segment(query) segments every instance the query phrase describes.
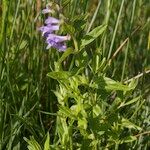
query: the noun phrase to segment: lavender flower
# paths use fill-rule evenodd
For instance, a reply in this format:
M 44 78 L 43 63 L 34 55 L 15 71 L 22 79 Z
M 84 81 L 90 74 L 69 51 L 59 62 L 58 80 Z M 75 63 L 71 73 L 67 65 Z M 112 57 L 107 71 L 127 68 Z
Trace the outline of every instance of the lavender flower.
M 45 26 L 40 27 L 39 29 L 42 33 L 42 37 L 43 35 L 46 39 L 46 43 L 48 44 L 46 48 L 47 49 L 51 48 L 52 47 L 53 47 L 59 50 L 60 51 L 65 51 L 67 48 L 65 41 L 70 40 L 70 36 L 69 35 L 65 36 L 61 36 L 57 35 L 54 34 L 55 31 L 59 30 L 60 22 L 61 21 L 57 19 L 49 16 L 45 21 Z M 45 14 L 51 12 L 53 11 L 51 10 L 50 10 L 47 6 L 46 9 L 45 9 L 41 12 Z
M 48 44 L 47 49 L 50 49 L 48 48 L 53 47 L 59 50 L 60 51 L 65 51 L 67 47 L 65 43 L 63 42 L 69 40 L 70 40 L 70 36 L 66 35 L 68 36 L 59 36 L 54 34 L 50 34 L 47 36 L 46 43 Z
M 46 25 L 51 24 L 57 24 L 61 22 L 57 19 L 52 17 L 49 17 L 45 20 L 45 24 L 48 24 Z
M 53 34 L 49 34 L 47 38 L 47 40 L 52 40 L 58 43 L 69 40 L 70 38 L 70 36 L 66 35 L 68 36 L 60 36 Z
M 66 44 L 62 42 L 60 43 L 54 42 L 56 41 L 49 40 L 47 41 L 46 41 L 48 45 L 46 48 L 47 49 L 51 48 L 52 47 L 53 47 L 59 50 L 60 51 L 65 51 L 67 48 Z
M 53 32 L 54 31 L 60 30 L 59 29 L 59 25 L 52 25 L 48 24 L 50 25 L 40 27 L 39 29 L 42 33 L 42 34 L 44 37 L 46 33 L 47 35 Z

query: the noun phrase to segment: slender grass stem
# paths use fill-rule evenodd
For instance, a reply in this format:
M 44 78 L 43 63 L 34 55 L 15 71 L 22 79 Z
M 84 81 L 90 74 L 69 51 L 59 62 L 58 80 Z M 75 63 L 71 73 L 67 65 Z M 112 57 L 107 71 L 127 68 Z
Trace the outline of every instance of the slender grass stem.
M 121 77 L 121 81 L 122 83 L 125 75 L 125 69 L 127 61 L 128 52 L 129 46 L 130 41 L 128 39 L 127 46 L 125 52 L 125 57 L 123 65 L 122 75 Z M 135 9 L 136 4 L 136 0 L 133 1 L 133 6 L 131 18 L 130 24 L 129 31 L 131 31 L 134 17 Z
M 125 57 L 123 65 L 122 75 L 121 77 L 121 81 L 122 83 L 125 75 L 125 68 L 127 60 L 128 52 L 129 45 L 129 41 L 128 39 L 127 44 L 125 51 Z
M 86 32 L 87 33 L 90 31 L 95 20 L 99 10 L 101 4 L 101 0 L 99 0 L 99 2 L 93 16 L 88 28 Z
M 122 0 L 119 12 L 116 23 L 115 28 L 113 33 L 113 37 L 112 38 L 110 47 L 107 59 L 109 59 L 111 56 L 112 51 L 114 44 L 115 39 L 118 27 L 121 15 L 123 8 L 123 7 L 125 0 Z
M 125 84 L 130 82 L 134 79 L 137 79 L 145 75 L 150 73 L 150 70 L 146 70 L 146 71 L 135 76 L 130 79 L 129 79 L 124 82 Z
M 106 3 L 106 15 L 104 21 L 103 25 L 104 24 L 106 24 L 108 26 L 109 21 L 112 8 L 113 2 L 113 0 L 111 1 L 112 0 L 107 0 Z M 103 46 L 103 56 L 105 56 L 106 52 L 107 44 L 106 46 L 107 39 L 107 35 L 108 37 L 107 32 L 108 31 L 106 31 L 103 36 L 101 41 L 102 41 L 101 45 Z

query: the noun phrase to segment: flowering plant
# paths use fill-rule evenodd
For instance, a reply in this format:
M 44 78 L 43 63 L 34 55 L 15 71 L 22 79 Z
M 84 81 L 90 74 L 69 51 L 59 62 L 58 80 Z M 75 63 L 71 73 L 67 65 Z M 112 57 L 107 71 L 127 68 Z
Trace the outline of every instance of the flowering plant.
M 54 32 L 59 30 L 60 26 L 60 20 L 50 16 L 45 20 L 45 25 L 44 25 L 38 29 L 42 32 L 42 37 L 43 35 L 46 39 L 47 46 L 46 49 L 48 49 L 52 47 L 56 48 L 57 49 L 59 50 L 57 51 L 65 51 L 67 48 L 65 41 L 70 40 L 70 36 L 69 35 L 63 36 L 56 35 Z M 45 14 L 52 13 L 52 11 L 48 6 L 44 9 L 43 9 L 42 13 Z

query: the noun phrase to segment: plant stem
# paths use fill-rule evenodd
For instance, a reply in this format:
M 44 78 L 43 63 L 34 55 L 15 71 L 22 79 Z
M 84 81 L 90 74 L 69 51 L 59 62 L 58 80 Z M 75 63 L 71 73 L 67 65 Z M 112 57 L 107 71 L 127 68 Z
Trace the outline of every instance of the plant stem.
M 119 12 L 118 16 L 115 27 L 112 39 L 111 44 L 108 55 L 107 59 L 109 59 L 111 56 L 112 50 L 113 48 L 116 35 L 119 23 L 119 22 L 123 8 L 123 7 L 125 0 L 122 0 L 122 1 Z
M 88 33 L 90 31 L 93 24 L 95 20 L 98 13 L 99 7 L 100 9 L 101 1 L 102 0 L 99 0 L 99 2 L 95 12 L 93 16 L 89 26 L 86 33 Z

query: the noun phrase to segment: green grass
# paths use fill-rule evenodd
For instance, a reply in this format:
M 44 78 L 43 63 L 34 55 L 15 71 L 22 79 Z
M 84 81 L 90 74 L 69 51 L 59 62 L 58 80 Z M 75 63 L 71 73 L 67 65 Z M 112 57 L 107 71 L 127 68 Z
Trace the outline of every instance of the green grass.
M 45 2 L 37 0 L 32 1 L 28 0 L 0 0 L 0 18 L 1 22 L 0 27 L 0 150 L 20 150 L 29 148 L 30 150 L 37 149 L 42 149 L 46 150 L 51 149 L 62 149 L 66 150 L 81 149 L 97 150 L 102 149 L 131 149 L 146 150 L 150 148 L 150 113 L 149 113 L 150 99 L 150 30 L 149 26 L 150 22 L 149 14 L 150 10 L 150 5 L 147 0 L 121 0 L 123 1 L 113 0 L 102 1 L 94 0 L 67 0 L 53 1 L 53 6 L 59 5 L 61 12 L 56 12 L 55 17 L 61 17 L 65 20 L 58 34 L 71 34 L 71 40 L 67 43 L 68 47 L 66 53 L 61 53 L 54 49 L 46 50 L 46 45 L 43 38 L 37 28 L 42 25 L 46 17 L 40 12 L 49 1 Z

